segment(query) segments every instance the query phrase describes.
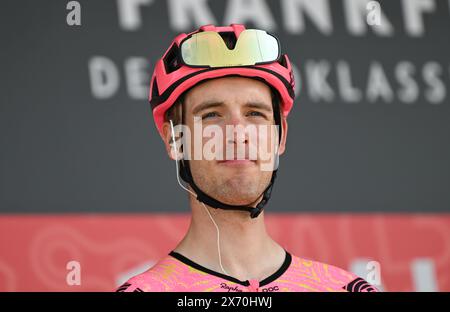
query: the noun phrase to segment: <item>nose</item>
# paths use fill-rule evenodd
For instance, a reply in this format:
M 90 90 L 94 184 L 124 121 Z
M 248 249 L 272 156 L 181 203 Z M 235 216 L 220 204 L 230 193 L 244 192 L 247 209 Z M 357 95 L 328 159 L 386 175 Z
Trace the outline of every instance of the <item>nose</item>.
M 228 144 L 241 144 L 243 143 L 248 144 L 248 134 L 245 130 L 247 125 L 244 116 L 239 112 L 233 112 L 230 116 L 227 125 L 229 125 L 226 130 L 226 138 Z
M 235 144 L 235 145 L 244 143 L 246 146 L 248 143 L 248 137 L 247 133 L 243 133 L 245 132 L 241 130 L 240 131 L 239 128 L 231 130 L 233 132 L 228 131 L 226 136 L 228 145 L 229 144 Z

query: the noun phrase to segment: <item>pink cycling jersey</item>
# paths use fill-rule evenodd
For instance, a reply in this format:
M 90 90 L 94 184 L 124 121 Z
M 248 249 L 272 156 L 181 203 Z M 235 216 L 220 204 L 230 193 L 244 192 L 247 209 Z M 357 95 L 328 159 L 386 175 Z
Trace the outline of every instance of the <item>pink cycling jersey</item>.
M 375 287 L 356 275 L 334 266 L 293 256 L 287 250 L 284 262 L 276 272 L 260 281 L 256 280 L 250 280 L 242 281 L 230 276 L 211 270 L 196 263 L 177 252 L 171 251 L 168 255 L 160 260 L 148 270 L 131 278 L 117 289 L 118 292 L 139 292 L 143 291 L 154 292 L 270 292 L 304 292 L 308 291 L 329 292 L 371 292 L 378 291 Z

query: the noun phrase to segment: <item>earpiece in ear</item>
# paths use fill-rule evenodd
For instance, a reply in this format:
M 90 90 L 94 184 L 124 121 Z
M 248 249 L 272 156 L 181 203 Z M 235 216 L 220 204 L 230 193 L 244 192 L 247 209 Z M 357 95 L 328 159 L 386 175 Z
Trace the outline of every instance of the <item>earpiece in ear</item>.
M 170 137 L 169 143 L 171 146 L 171 152 L 172 156 L 175 160 L 176 161 L 182 159 L 183 155 L 182 153 L 179 153 L 175 137 L 175 132 L 172 120 L 169 120 L 171 128 L 171 139 Z

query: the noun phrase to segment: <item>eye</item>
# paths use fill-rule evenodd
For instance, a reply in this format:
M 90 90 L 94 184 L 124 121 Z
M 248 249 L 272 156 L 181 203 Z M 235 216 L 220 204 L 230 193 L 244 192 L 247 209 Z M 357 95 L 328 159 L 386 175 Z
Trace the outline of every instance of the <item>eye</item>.
M 250 116 L 255 117 L 264 117 L 266 116 L 262 113 L 257 111 L 251 111 L 247 114 Z
M 215 112 L 209 112 L 203 115 L 202 116 L 202 120 L 209 118 L 217 117 L 219 115 Z

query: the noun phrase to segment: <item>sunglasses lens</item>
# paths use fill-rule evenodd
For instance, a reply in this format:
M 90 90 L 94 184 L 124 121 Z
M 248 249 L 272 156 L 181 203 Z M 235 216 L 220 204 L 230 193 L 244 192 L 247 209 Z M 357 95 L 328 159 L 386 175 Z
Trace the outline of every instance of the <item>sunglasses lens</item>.
M 242 32 L 237 41 L 234 49 L 229 50 L 221 36 L 215 32 L 201 32 L 193 35 L 182 43 L 181 48 L 181 55 L 185 64 L 189 66 L 221 67 L 255 65 L 257 63 L 273 62 L 277 60 L 280 54 L 278 40 L 273 36 L 261 30 L 250 29 Z

